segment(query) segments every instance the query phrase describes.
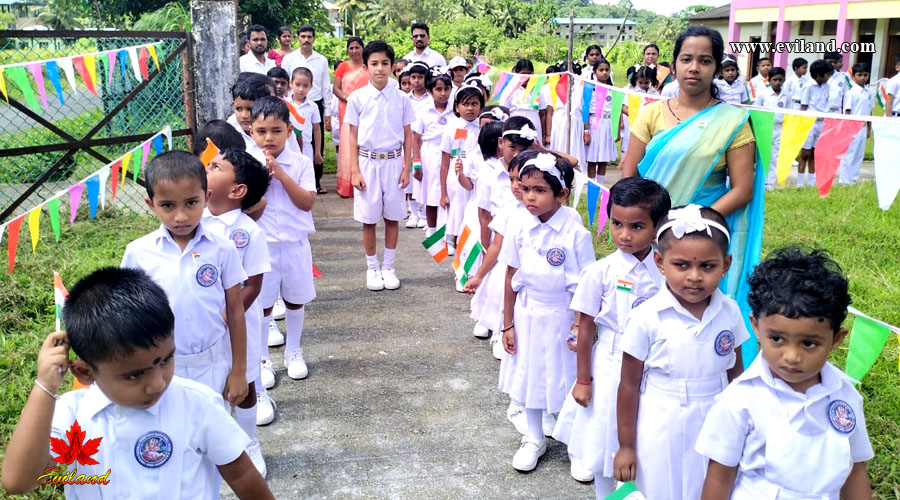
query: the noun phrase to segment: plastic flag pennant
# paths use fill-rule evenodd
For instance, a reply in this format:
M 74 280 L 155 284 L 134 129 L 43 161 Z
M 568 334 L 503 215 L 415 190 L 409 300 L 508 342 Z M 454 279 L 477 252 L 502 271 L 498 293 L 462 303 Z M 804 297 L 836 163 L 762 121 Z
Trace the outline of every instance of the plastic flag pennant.
M 101 210 L 106 208 L 106 183 L 109 178 L 110 174 L 110 170 L 108 167 L 104 167 L 97 172 L 97 176 L 99 177 L 99 198 Z
M 142 148 L 135 148 L 132 153 L 133 153 L 132 160 L 133 158 L 132 171 L 132 176 L 133 184 L 136 183 L 138 177 L 141 169 L 142 161 Z
M 107 61 L 108 82 L 108 86 L 111 86 L 113 81 L 113 76 L 116 65 L 117 55 L 117 51 L 111 50 L 106 53 Z
M 561 77 L 557 74 L 548 76 L 548 87 L 550 95 L 551 103 L 554 107 L 558 107 L 558 93 L 557 91 L 558 83 Z
M 58 65 L 56 61 L 46 61 L 45 66 L 47 76 L 56 93 L 61 105 L 65 105 L 65 101 L 62 89 Z
M 889 123 L 877 122 L 872 124 L 874 137 L 874 149 L 873 149 L 875 168 L 876 189 L 879 205 L 882 210 L 888 210 L 896 197 L 900 188 L 900 171 L 897 167 L 896 152 L 900 150 L 900 123 Z
M 608 219 L 607 211 L 607 207 L 609 202 L 610 194 L 609 190 L 602 186 L 601 187 L 601 195 L 598 213 L 598 221 L 597 234 L 600 235 L 605 226 Z
M 759 153 L 763 168 L 764 175 L 768 173 L 770 167 L 772 151 L 772 146 L 775 114 L 767 111 L 757 110 L 750 110 L 750 120 L 756 141 L 757 149 Z
M 121 160 L 116 160 L 110 167 L 111 182 L 112 200 L 115 200 L 118 185 L 120 169 L 121 169 Z
M 127 152 L 121 159 L 121 164 L 122 168 L 121 175 L 122 179 L 121 181 L 121 185 L 124 186 L 125 181 L 127 178 L 128 166 L 131 162 L 132 157 L 134 152 Z
M 17 246 L 22 223 L 25 217 L 25 213 L 8 223 L 7 227 L 8 257 L 8 273 L 12 274 L 14 270 Z
M 91 83 L 94 89 L 94 93 L 96 94 L 96 90 L 99 83 L 96 72 L 96 59 L 93 54 L 89 54 L 84 56 L 84 61 L 87 72 L 90 77 Z
M 28 223 L 32 246 L 32 253 L 35 253 L 37 244 L 39 237 L 39 232 L 40 216 L 43 208 L 40 206 L 29 211 L 28 216 Z
M 170 126 L 166 126 L 161 132 L 167 138 L 168 150 L 171 151 L 172 149 L 172 130 Z
M 511 74 L 503 72 L 494 88 L 493 94 L 491 95 L 491 99 L 495 100 L 502 94 L 506 87 L 509 83 L 512 75 Z
M 87 187 L 91 221 L 94 219 L 97 211 L 99 198 L 99 192 L 100 184 L 99 175 L 95 175 L 88 178 L 85 182 L 86 187 Z
M 427 250 L 436 263 L 440 263 L 448 257 L 448 251 L 446 239 L 446 224 L 445 224 L 422 242 L 423 247 Z
M 619 123 L 621 119 L 623 103 L 625 99 L 625 94 L 614 89 L 610 91 L 612 92 L 611 110 L 611 130 L 614 136 L 618 134 L 619 127 Z
M 8 94 L 7 90 L 6 85 L 4 74 L 5 71 L 4 68 L 0 68 L 0 92 L 2 92 L 4 98 L 8 103 L 9 101 Z
M 42 70 L 42 65 L 38 63 L 27 64 L 26 66 L 34 79 L 39 93 L 42 105 L 44 109 L 48 108 L 45 85 Z
M 156 51 L 154 44 L 146 45 L 146 49 L 150 55 L 154 62 L 157 72 L 159 72 L 160 68 Z
M 605 87 L 599 86 L 594 90 L 595 116 L 595 127 L 599 125 L 603 117 L 603 110 L 609 89 Z M 616 136 L 616 132 L 613 133 L 614 138 Z
M 72 91 L 77 91 L 76 84 L 76 80 L 74 74 L 74 67 L 71 58 L 60 58 L 55 60 L 57 64 L 62 70 Z
M 152 143 L 154 150 L 155 155 L 159 155 L 163 152 L 162 145 L 162 135 L 157 135 L 152 138 Z
M 27 77 L 25 68 L 21 66 L 6 67 L 6 73 L 23 93 L 27 104 L 33 109 L 39 113 L 41 110 Z
M 137 50 L 134 46 L 127 49 L 128 56 L 131 63 L 135 79 L 139 82 L 141 82 L 142 78 Z
M 641 96 L 632 94 L 628 94 L 627 97 L 628 112 L 629 122 L 629 127 L 633 128 L 639 114 L 641 106 Z
M 84 185 L 81 183 L 77 183 L 68 189 L 70 200 L 70 225 L 74 225 L 74 221 L 77 214 L 77 211 L 84 188 Z
M 579 170 L 574 170 L 573 188 L 574 194 L 572 207 L 577 209 L 579 202 L 588 180 L 587 176 Z
M 785 114 L 782 126 L 782 131 L 781 142 L 777 159 L 777 180 L 780 186 L 784 186 L 793 161 L 799 152 L 808 135 L 810 130 L 815 122 L 815 117 Z
M 850 336 L 845 373 L 859 383 L 880 355 L 886 341 L 892 330 L 900 334 L 900 330 L 868 316 L 851 307 L 847 310 L 855 316 Z
M 595 90 L 595 85 L 586 82 L 583 86 L 582 97 L 582 123 L 589 123 L 590 108 L 590 104 Z
M 865 124 L 866 122 L 842 119 L 825 118 L 823 128 L 819 140 L 816 145 L 814 156 L 816 172 L 815 178 L 817 187 L 820 197 L 824 198 L 828 193 L 842 160 L 855 136 Z
M 118 51 L 119 66 L 120 68 L 121 77 L 123 84 L 126 78 L 127 66 L 128 52 L 123 49 Z
M 96 96 L 97 94 L 91 75 L 89 74 L 84 56 L 76 56 L 71 58 L 71 61 L 76 71 L 82 79 L 89 91 Z
M 144 80 L 149 80 L 149 72 L 147 64 L 147 60 L 149 56 L 149 54 L 146 47 L 141 47 L 138 59 L 139 69 L 140 73 Z
M 144 170 L 149 157 L 151 142 L 152 141 L 148 140 L 142 144 L 142 153 L 141 170 Z
M 587 183 L 587 209 L 589 220 L 589 225 L 593 227 L 596 214 L 598 201 L 600 197 L 600 186 L 593 181 L 589 179 Z
M 560 105 L 566 105 L 568 100 L 569 90 L 569 74 L 565 73 L 560 77 L 558 82 L 557 82 L 555 91 L 559 101 Z
M 59 203 L 59 198 L 54 198 L 48 201 L 47 206 L 51 221 L 51 226 L 54 233 L 56 242 L 60 242 L 60 226 Z

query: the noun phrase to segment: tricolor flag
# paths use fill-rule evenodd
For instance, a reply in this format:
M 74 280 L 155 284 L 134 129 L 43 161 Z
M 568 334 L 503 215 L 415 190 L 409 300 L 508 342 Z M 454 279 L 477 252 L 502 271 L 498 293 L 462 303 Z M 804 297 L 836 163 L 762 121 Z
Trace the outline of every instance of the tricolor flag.
M 56 331 L 60 331 L 61 327 L 62 311 L 65 301 L 68 296 L 68 292 L 62 282 L 60 274 L 54 271 L 53 275 L 55 308 L 56 324 Z
M 619 279 L 617 282 L 617 290 L 619 290 L 627 292 L 631 292 L 633 288 L 633 282 L 629 280 Z
M 302 132 L 301 128 L 306 124 L 306 119 L 301 115 L 299 113 L 293 104 L 293 103 L 286 99 L 284 99 L 285 104 L 286 103 L 290 113 L 292 124 L 294 128 L 295 135 L 298 137 L 302 137 Z
M 453 267 L 456 273 L 457 280 L 462 287 L 468 280 L 469 274 L 483 251 L 483 247 L 477 236 L 472 234 L 472 232 L 468 226 L 464 226 L 463 230 L 457 239 L 457 254 L 453 263 Z
M 467 129 L 456 129 L 453 140 L 453 147 L 451 151 L 451 157 L 457 157 L 460 153 L 462 149 L 464 142 L 467 137 Z
M 603 500 L 646 500 L 646 497 L 640 492 L 638 490 L 633 482 L 630 481 L 623 484 L 615 491 Z
M 199 157 L 204 166 L 208 166 L 210 162 L 213 158 L 219 154 L 219 148 L 214 144 L 210 138 L 207 138 L 207 143 L 206 147 Z M 123 163 L 127 165 L 127 162 L 123 162 Z M 125 174 L 123 172 L 123 180 Z
M 448 252 L 447 243 L 445 238 L 446 232 L 446 224 L 422 242 L 423 246 L 437 263 L 440 263 L 448 257 Z
M 878 103 L 883 109 L 885 105 L 888 95 L 886 89 L 886 82 L 878 86 L 876 96 Z

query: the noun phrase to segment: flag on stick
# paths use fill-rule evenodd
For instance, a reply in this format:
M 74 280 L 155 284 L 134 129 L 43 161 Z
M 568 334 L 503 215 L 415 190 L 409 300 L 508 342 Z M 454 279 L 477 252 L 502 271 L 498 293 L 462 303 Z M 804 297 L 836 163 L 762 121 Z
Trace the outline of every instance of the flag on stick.
M 54 270 L 53 274 L 54 294 L 56 321 L 56 331 L 61 331 L 61 321 L 62 317 L 61 315 L 65 300 L 68 296 L 68 291 L 64 286 L 60 274 Z
M 623 484 L 615 491 L 603 500 L 646 500 L 646 497 L 640 492 L 638 490 L 633 482 L 630 481 Z
M 447 243 L 445 238 L 446 232 L 446 223 L 434 233 L 423 241 L 423 246 L 437 263 L 440 263 L 448 257 L 448 252 Z
M 456 272 L 457 280 L 462 287 L 468 281 L 469 274 L 483 250 L 482 245 L 477 235 L 473 235 L 472 231 L 468 226 L 464 226 L 462 231 L 457 240 L 457 254 L 453 264 L 453 268 Z
M 460 154 L 464 142 L 467 137 L 467 129 L 456 129 L 453 140 L 453 147 L 451 151 L 451 157 L 456 157 Z
M 219 154 L 219 148 L 214 144 L 210 138 L 207 138 L 207 144 L 204 150 L 200 155 L 200 159 L 204 166 L 207 166 L 213 158 Z

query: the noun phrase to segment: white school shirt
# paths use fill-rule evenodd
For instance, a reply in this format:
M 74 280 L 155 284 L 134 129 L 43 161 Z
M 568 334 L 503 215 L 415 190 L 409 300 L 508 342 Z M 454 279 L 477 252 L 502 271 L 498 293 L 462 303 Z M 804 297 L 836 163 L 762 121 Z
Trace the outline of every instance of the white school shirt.
M 885 85 L 885 90 L 887 94 L 893 96 L 892 111 L 894 113 L 900 113 L 900 72 L 888 80 Z
M 782 110 L 785 109 L 791 109 L 792 103 L 791 95 L 785 91 L 783 87 L 780 93 L 776 94 L 772 88 L 768 87 L 760 92 L 754 104 L 754 105 L 766 108 Z M 774 124 L 779 124 L 783 123 L 784 117 L 784 113 L 775 113 Z
M 862 398 L 845 374 L 827 361 L 821 372 L 821 382 L 809 388 L 805 394 L 794 390 L 782 380 L 774 378 L 763 356 L 757 356 L 753 363 L 718 396 L 705 421 L 695 446 L 697 452 L 726 466 L 738 468 L 733 498 L 751 498 L 836 499 L 854 464 L 872 459 L 874 454 L 866 429 Z
M 475 196 L 474 201 L 477 207 L 486 210 L 490 212 L 492 205 L 491 200 L 495 182 L 498 176 L 506 170 L 500 158 L 495 158 L 482 159 L 480 162 L 470 162 L 478 165 L 477 169 L 475 188 Z
M 443 112 L 439 112 L 435 107 L 433 99 L 427 105 L 423 105 L 421 109 L 416 115 L 416 119 L 411 126 L 411 130 L 421 136 L 423 145 L 427 144 L 434 147 L 440 147 L 446 126 L 456 117 L 448 102 Z
M 801 91 L 803 87 L 810 79 L 807 73 L 802 77 L 797 77 L 795 73 L 791 72 L 786 78 L 782 91 L 783 93 L 787 93 L 790 97 L 792 101 L 792 109 L 799 109 L 800 107 Z
M 204 385 L 175 375 L 159 401 L 146 410 L 115 405 L 96 385 L 62 394 L 56 403 L 51 426 L 51 437 L 69 442 L 66 435 L 76 420 L 84 433 L 84 441 L 101 438 L 97 453 L 91 457 L 99 464 L 87 465 L 76 463 L 79 474 L 100 476 L 109 473 L 107 485 L 65 485 L 65 497 L 70 500 L 127 499 L 144 500 L 173 499 L 195 499 L 214 500 L 219 498 L 219 476 L 216 466 L 232 463 L 241 456 L 250 440 L 225 410 L 222 397 Z
M 524 116 L 529 118 L 533 121 L 537 120 L 538 112 L 547 108 L 552 102 L 550 98 L 548 85 L 540 89 L 536 102 L 537 108 L 531 106 L 530 97 L 525 97 L 524 102 L 522 99 L 525 92 L 525 87 L 520 87 L 513 92 L 509 102 L 510 116 Z M 535 125 L 540 128 L 541 124 L 535 121 Z
M 294 243 L 306 240 L 308 235 L 316 233 L 311 211 L 302 210 L 296 206 L 290 198 L 281 181 L 273 177 L 266 192 L 267 206 L 257 223 L 266 235 L 266 241 L 270 243 Z M 290 152 L 286 148 L 275 158 L 290 178 L 296 182 L 301 189 L 312 192 L 316 191 L 314 169 L 312 161 L 304 155 Z
M 801 91 L 801 105 L 807 105 L 809 110 L 823 112 L 829 112 L 829 96 L 830 90 L 827 82 L 819 86 L 814 80 L 811 80 Z
M 252 52 L 249 52 L 241 56 L 239 60 L 240 72 L 252 72 L 267 75 L 268 70 L 276 66 L 275 60 L 269 58 L 268 55 L 264 55 L 264 61 L 261 63 Z
M 427 91 L 420 97 L 416 97 L 412 91 L 407 94 L 413 106 L 413 112 L 417 117 L 422 110 L 427 108 L 429 104 L 433 102 L 433 98 Z
M 478 119 L 469 122 L 457 116 L 453 116 L 444 128 L 441 143 L 441 151 L 448 154 L 452 154 L 453 149 L 461 146 L 467 157 L 477 149 L 479 149 L 478 142 L 478 136 L 480 132 L 479 123 Z M 466 138 L 462 141 L 454 139 L 457 129 L 462 129 L 466 130 Z
M 314 127 L 318 125 L 322 119 L 317 105 L 308 97 L 301 105 L 291 100 L 291 104 L 298 114 L 306 120 L 302 126 L 293 115 L 290 115 L 291 124 L 296 129 L 302 131 L 303 150 L 300 152 L 311 159 L 314 157 L 313 142 Z M 296 142 L 295 136 L 293 135 L 287 142 Z
M 233 242 L 219 237 L 205 227 L 205 222 L 201 220 L 196 229 L 193 237 L 182 251 L 163 224 L 154 231 L 131 242 L 126 247 L 121 266 L 144 270 L 166 293 L 175 318 L 175 336 L 176 354 L 180 356 L 197 354 L 208 349 L 224 338 L 226 334 L 226 325 L 221 313 L 225 312 L 225 291 L 244 282 L 247 278 Z
M 710 303 L 699 320 L 681 305 L 665 284 L 658 293 L 633 310 L 628 319 L 621 341 L 622 351 L 643 362 L 645 375 L 650 372 L 676 379 L 700 379 L 723 374 L 734 365 L 736 358 L 734 350 L 749 338 L 740 309 L 735 301 L 727 297 L 717 288 L 710 297 Z M 692 345 L 688 345 L 687 339 L 693 340 Z
M 541 292 L 564 292 L 573 293 L 578 283 L 579 276 L 585 267 L 595 261 L 595 257 L 590 233 L 570 215 L 564 206 L 559 208 L 547 222 L 541 222 L 539 218 L 526 211 L 518 213 L 508 224 L 498 261 L 517 269 L 512 278 L 512 289 L 518 292 L 524 288 Z M 547 265 L 532 265 L 536 262 L 542 264 L 545 260 L 552 268 L 563 266 L 562 272 L 547 273 L 544 269 L 549 269 Z
M 643 303 L 658 292 L 664 281 L 655 263 L 652 249 L 643 260 L 639 260 L 633 255 L 618 250 L 600 260 L 589 265 L 583 270 L 569 309 L 592 316 L 601 333 L 604 329 L 613 331 L 618 337 L 624 330 L 627 317 L 631 310 Z
M 324 99 L 326 106 L 331 98 L 331 93 L 332 85 L 330 77 L 329 64 L 327 58 L 313 50 L 309 58 L 304 57 L 300 50 L 295 50 L 283 58 L 281 65 L 287 72 L 290 79 L 293 75 L 294 70 L 300 67 L 304 67 L 310 70 L 313 75 L 312 86 L 306 98 L 314 102 Z
M 265 233 L 253 219 L 239 209 L 235 209 L 217 216 L 211 214 L 208 208 L 204 208 L 203 218 L 206 228 L 212 233 L 224 239 L 232 241 L 237 251 L 244 270 L 248 277 L 259 275 L 270 271 L 271 267 Z
M 493 169 L 484 181 L 485 187 L 481 193 L 482 197 L 477 200 L 478 207 L 490 212 L 491 216 L 495 217 L 502 208 L 516 201 L 511 189 L 511 180 L 507 171 L 501 161 Z
M 510 225 L 510 221 L 520 216 L 525 216 L 529 215 L 521 202 L 511 196 L 512 200 L 503 205 L 494 216 L 488 226 L 495 234 L 505 236 Z
M 730 85 L 724 79 L 718 78 L 713 81 L 718 86 L 719 92 L 718 98 L 723 101 L 733 104 L 742 104 L 748 100 L 747 91 L 746 87 L 740 78 L 736 78 Z
M 426 63 L 429 67 L 442 66 L 448 65 L 445 59 L 441 54 L 427 46 L 426 45 L 421 55 L 417 53 L 415 48 L 402 58 L 412 63 L 420 61 Z
M 359 148 L 373 152 L 391 152 L 402 148 L 404 144 L 404 127 L 412 124 L 415 118 L 412 104 L 408 96 L 402 93 L 397 86 L 387 85 L 380 91 L 375 88 L 371 82 L 351 94 L 346 109 L 344 123 L 358 127 L 358 138 L 357 143 Z
M 854 83 L 850 90 L 845 94 L 843 110 L 845 111 L 849 110 L 851 115 L 866 116 L 870 116 L 874 105 L 874 95 L 865 88 L 859 85 Z
M 680 86 L 677 80 L 676 80 L 669 83 L 664 86 L 660 95 L 664 98 L 668 98 L 677 97 L 680 92 Z
M 758 74 L 749 80 L 748 84 L 752 89 L 754 95 L 758 98 L 764 90 L 771 87 L 766 78 L 763 77 L 759 74 Z
M 849 85 L 847 74 L 845 72 L 835 70 L 827 83 L 829 89 L 828 106 L 828 110 L 832 112 L 841 113 L 844 97 L 848 89 Z

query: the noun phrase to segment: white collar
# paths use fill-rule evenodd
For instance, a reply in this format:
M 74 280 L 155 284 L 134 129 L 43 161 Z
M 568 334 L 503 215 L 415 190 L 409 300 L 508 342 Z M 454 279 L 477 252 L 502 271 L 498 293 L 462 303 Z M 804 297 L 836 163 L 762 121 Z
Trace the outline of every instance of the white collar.
M 626 253 L 618 249 L 614 253 L 620 260 L 624 268 L 630 271 L 639 265 L 642 264 L 649 268 L 655 268 L 656 266 L 653 256 L 654 250 L 651 248 L 647 255 L 643 260 L 639 260 L 632 254 Z
M 530 214 L 529 229 L 533 229 L 538 227 L 543 224 L 545 224 L 559 233 L 568 219 L 564 206 L 560 206 L 551 218 L 544 223 L 541 222 L 539 217 Z
M 79 411 L 86 417 L 90 419 L 108 407 L 112 406 L 116 408 L 121 407 L 109 399 L 103 392 L 95 382 L 91 386 L 86 389 L 87 393 L 82 397 L 79 403 Z M 152 406 L 146 409 L 140 410 L 128 407 L 122 407 L 130 410 L 141 411 L 146 411 L 154 415 L 159 415 L 160 403 L 165 396 L 164 392 L 159 401 Z
M 227 226 L 231 226 L 237 221 L 240 216 L 242 212 L 240 208 L 234 209 L 217 216 L 212 214 L 207 206 L 204 210 L 204 217 L 209 217 L 218 219 L 222 222 Z
M 204 229 L 202 218 L 201 221 L 197 226 L 194 235 L 185 247 L 183 251 L 186 251 L 194 246 L 203 238 L 209 239 Z M 160 226 L 157 230 L 158 234 L 156 236 L 155 240 L 157 244 L 165 240 L 177 245 L 169 230 L 165 226 L 164 224 L 160 224 Z
M 776 379 L 773 375 L 770 367 L 760 353 L 747 369 L 738 377 L 737 381 L 750 381 L 754 379 L 759 379 L 767 386 L 777 392 L 799 400 L 803 400 L 808 404 L 828 396 L 841 389 L 845 381 L 849 382 L 850 378 L 829 362 L 825 363 L 820 374 L 821 382 L 809 388 L 805 394 L 797 392 L 781 379 Z
M 664 282 L 655 298 L 656 310 L 660 312 L 667 309 L 672 309 L 681 314 L 687 317 L 693 318 L 702 324 L 706 324 L 721 311 L 725 298 L 721 291 L 717 288 L 710 297 L 710 302 L 703 314 L 701 319 L 697 320 L 696 317 L 684 308 L 668 287 Z

